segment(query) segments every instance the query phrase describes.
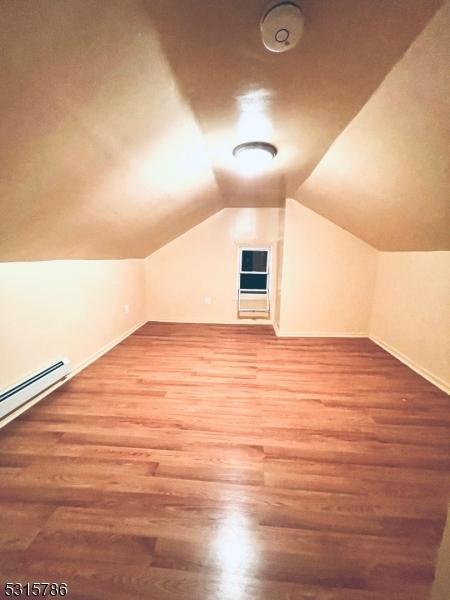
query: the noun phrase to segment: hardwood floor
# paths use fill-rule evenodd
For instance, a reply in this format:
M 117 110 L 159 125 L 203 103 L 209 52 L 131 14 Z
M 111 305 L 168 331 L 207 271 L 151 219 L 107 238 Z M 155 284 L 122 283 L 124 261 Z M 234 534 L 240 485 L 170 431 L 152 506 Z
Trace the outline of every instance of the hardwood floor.
M 422 600 L 428 597 L 450 492 L 450 398 L 366 339 L 281 339 L 267 326 L 178 325 L 150 323 L 0 432 L 0 581 L 67 582 L 72 600 Z

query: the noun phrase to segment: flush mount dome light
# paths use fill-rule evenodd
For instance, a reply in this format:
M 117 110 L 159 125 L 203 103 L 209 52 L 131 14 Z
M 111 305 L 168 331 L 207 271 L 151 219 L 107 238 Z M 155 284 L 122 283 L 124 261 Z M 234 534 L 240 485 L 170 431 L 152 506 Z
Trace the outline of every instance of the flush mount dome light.
M 272 144 L 265 142 L 247 142 L 234 147 L 233 154 L 237 161 L 240 169 L 243 174 L 250 176 L 259 174 L 265 171 L 270 165 L 273 159 L 277 154 L 277 148 Z

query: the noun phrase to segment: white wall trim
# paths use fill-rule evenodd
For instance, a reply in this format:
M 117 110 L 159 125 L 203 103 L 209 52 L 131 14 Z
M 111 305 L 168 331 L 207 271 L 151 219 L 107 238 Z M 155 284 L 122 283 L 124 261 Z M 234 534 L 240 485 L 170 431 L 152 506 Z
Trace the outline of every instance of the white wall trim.
M 162 323 L 189 324 L 199 324 L 222 325 L 258 324 L 273 325 L 272 319 L 266 319 L 262 317 L 257 317 L 253 318 L 245 318 L 230 320 L 203 320 L 197 319 L 183 320 L 147 318 L 147 322 Z
M 278 337 L 318 337 L 351 338 L 368 338 L 368 334 L 365 332 L 338 332 L 334 331 L 330 332 L 324 331 L 315 332 L 307 331 L 288 331 L 281 329 L 274 324 L 274 328 L 275 332 Z
M 118 336 L 75 366 L 67 377 L 50 387 L 43 392 L 8 415 L 0 421 L 0 429 L 43 399 L 68 381 L 99 358 L 132 334 L 146 323 L 146 318 L 143 321 L 133 326 Z
M 423 367 L 389 344 L 377 337 L 364 332 L 321 332 L 299 331 L 287 331 L 280 329 L 275 322 L 273 326 L 275 333 L 278 337 L 331 337 L 354 338 L 368 338 L 376 344 L 437 387 L 448 394 L 450 394 L 450 384 Z
M 450 383 L 435 375 L 425 368 L 421 366 L 413 360 L 391 345 L 385 342 L 376 336 L 370 335 L 369 338 L 375 343 L 390 354 L 424 378 L 437 387 L 448 394 L 450 394 Z
M 130 328 L 106 344 L 101 348 L 97 351 L 92 354 L 87 358 L 76 365 L 72 372 L 71 371 L 70 377 L 74 376 L 84 369 L 99 358 L 132 334 L 136 331 L 146 323 L 146 319 L 144 319 L 136 325 L 134 325 Z

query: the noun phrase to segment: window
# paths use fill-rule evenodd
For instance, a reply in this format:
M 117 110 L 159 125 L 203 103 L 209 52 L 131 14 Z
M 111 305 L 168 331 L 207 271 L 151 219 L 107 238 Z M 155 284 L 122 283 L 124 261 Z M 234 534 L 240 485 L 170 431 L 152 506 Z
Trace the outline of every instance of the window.
M 255 312 L 269 312 L 269 286 L 270 276 L 269 272 L 270 262 L 270 248 L 246 248 L 240 248 L 239 255 L 238 294 L 238 311 Z

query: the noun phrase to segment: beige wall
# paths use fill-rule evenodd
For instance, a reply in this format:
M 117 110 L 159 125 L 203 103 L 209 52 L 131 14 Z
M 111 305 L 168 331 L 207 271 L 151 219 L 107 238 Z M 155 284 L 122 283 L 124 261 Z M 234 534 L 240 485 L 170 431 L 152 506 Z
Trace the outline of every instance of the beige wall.
M 288 199 L 286 205 L 280 324 L 279 335 L 367 335 L 369 323 L 377 255 L 376 250 L 341 228 L 301 205 L 296 200 Z
M 146 259 L 147 313 L 148 320 L 232 323 L 236 321 L 236 273 L 238 248 L 240 244 L 271 244 L 273 249 L 272 264 L 272 298 L 273 314 L 282 334 L 365 334 L 368 330 L 377 251 L 347 232 L 292 200 L 287 200 L 286 209 L 264 208 L 228 208 L 213 216 L 153 254 Z M 204 304 L 205 297 L 211 298 L 211 304 Z M 275 301 L 281 299 L 281 311 Z M 282 263 L 283 271 L 278 268 Z
M 55 358 L 68 356 L 72 363 L 72 368 L 76 368 L 121 336 L 144 321 L 145 315 L 143 260 L 85 261 L 68 261 L 67 260 L 23 263 L 0 263 L 0 389 L 9 385 L 42 367 Z M 124 304 L 129 304 L 129 313 L 125 312 Z
M 100 261 L 52 261 L 25 263 L 0 263 L 0 389 L 11 384 L 59 356 L 68 355 L 75 369 L 146 320 L 231 323 L 236 322 L 237 253 L 240 244 L 272 245 L 272 307 L 281 335 L 360 335 L 368 334 L 446 390 L 449 386 L 450 276 L 450 252 L 378 253 L 371 247 L 293 200 L 288 200 L 285 208 L 226 208 L 151 255 L 146 260 Z M 205 304 L 205 298 L 211 298 L 211 304 Z
M 275 297 L 274 289 L 276 280 L 276 255 L 279 232 L 279 208 L 226 208 L 211 217 L 146 258 L 147 320 L 188 322 L 237 323 L 237 263 L 238 249 L 240 245 L 270 245 L 272 249 L 272 275 L 271 279 L 272 305 Z M 205 304 L 205 298 L 211 298 L 211 304 Z
M 393 351 L 412 366 L 420 370 L 433 381 L 445 389 L 450 390 L 450 252 L 411 252 L 389 253 L 381 252 L 379 256 L 370 332 L 372 338 L 385 344 L 389 350 Z

